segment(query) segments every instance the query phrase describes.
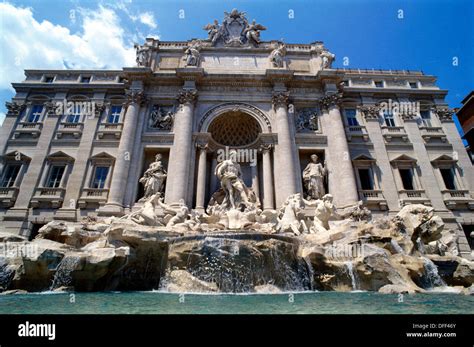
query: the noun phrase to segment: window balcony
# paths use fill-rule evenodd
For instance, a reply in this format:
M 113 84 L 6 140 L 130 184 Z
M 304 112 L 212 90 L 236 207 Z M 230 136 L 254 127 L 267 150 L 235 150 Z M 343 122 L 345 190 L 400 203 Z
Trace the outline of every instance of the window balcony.
M 403 206 L 410 204 L 423 204 L 428 206 L 432 206 L 430 201 L 426 195 L 424 190 L 400 190 L 399 193 L 400 205 Z
M 391 127 L 386 126 L 382 126 L 382 134 L 385 139 L 386 142 L 391 142 L 394 140 L 401 140 L 404 142 L 408 142 L 408 136 L 404 128 L 404 127 L 397 126 Z
M 55 188 L 41 187 L 36 189 L 34 195 L 30 202 L 32 208 L 47 207 L 53 208 L 57 208 L 61 207 L 64 199 L 65 188 Z
M 356 126 L 347 126 L 345 130 L 346 130 L 346 134 L 348 141 L 352 141 L 354 137 L 355 138 L 359 138 L 363 140 L 365 142 L 369 141 L 369 137 L 365 126 L 358 125 Z
M 447 142 L 447 139 L 442 127 L 433 127 L 422 126 L 420 129 L 421 135 L 425 142 L 429 142 L 433 140 L 434 139 L 438 139 L 443 142 Z
M 467 208 L 474 211 L 474 200 L 470 196 L 469 190 L 442 190 L 443 198 L 446 205 L 449 209 L 463 209 Z
M 16 140 L 19 139 L 26 139 L 24 138 L 32 139 L 36 139 L 40 136 L 43 125 L 43 123 L 39 122 L 19 122 L 16 128 L 13 133 L 12 139 Z
M 82 123 L 65 122 L 61 122 L 57 131 L 56 136 L 57 139 L 69 138 L 78 139 L 81 137 L 83 130 L 84 124 Z
M 0 206 L 3 207 L 8 208 L 13 206 L 16 200 L 19 191 L 19 187 L 0 187 Z
M 109 189 L 91 188 L 83 188 L 82 191 L 81 196 L 78 201 L 79 208 L 95 207 L 100 206 L 104 206 L 107 201 L 108 197 Z
M 359 197 L 364 203 L 366 205 L 372 208 L 376 207 L 380 209 L 381 210 L 387 210 L 387 204 L 385 199 L 381 190 L 359 190 Z
M 112 138 L 117 140 L 120 139 L 123 126 L 123 123 L 103 123 L 101 124 L 100 124 L 98 129 L 97 134 L 98 139 L 101 139 Z

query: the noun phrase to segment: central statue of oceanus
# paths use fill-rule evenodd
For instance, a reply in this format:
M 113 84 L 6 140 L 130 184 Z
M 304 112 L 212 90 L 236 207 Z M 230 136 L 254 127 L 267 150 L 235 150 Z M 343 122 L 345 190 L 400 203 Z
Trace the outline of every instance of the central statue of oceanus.
M 220 181 L 222 187 L 215 193 L 214 193 L 209 203 L 208 212 L 223 211 L 227 211 L 234 209 L 245 211 L 253 210 L 257 208 L 259 204 L 258 200 L 252 189 L 246 186 L 242 178 L 242 174 L 240 164 L 236 161 L 237 153 L 234 149 L 229 152 L 229 159 L 222 161 L 217 165 L 214 173 Z

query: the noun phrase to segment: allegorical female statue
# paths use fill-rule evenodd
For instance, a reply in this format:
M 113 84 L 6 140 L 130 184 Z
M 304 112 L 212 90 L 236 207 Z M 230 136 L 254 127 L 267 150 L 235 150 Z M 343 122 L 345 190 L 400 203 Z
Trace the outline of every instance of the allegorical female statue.
M 150 197 L 157 193 L 161 193 L 163 192 L 167 175 L 166 171 L 163 167 L 162 162 L 162 155 L 158 153 L 155 157 L 155 162 L 151 163 L 149 167 L 145 172 L 143 177 L 138 181 L 144 185 L 144 196 L 140 201 L 146 200 Z
M 306 167 L 303 171 L 303 180 L 306 188 L 308 200 L 316 200 L 322 198 L 326 194 L 324 186 L 324 179 L 327 174 L 327 171 L 324 165 L 320 163 L 317 155 L 313 154 L 311 157 L 311 161 Z

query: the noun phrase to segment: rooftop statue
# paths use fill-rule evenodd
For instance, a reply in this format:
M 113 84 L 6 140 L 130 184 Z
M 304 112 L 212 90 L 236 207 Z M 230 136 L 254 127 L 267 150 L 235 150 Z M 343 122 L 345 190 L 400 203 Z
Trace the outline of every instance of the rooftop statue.
M 224 12 L 224 19 L 221 24 L 216 20 L 212 23 L 206 25 L 203 29 L 208 32 L 208 40 L 213 47 L 220 43 L 226 46 L 241 46 L 250 45 L 257 46 L 260 42 L 260 32 L 267 29 L 263 25 L 259 24 L 254 20 L 250 23 L 248 22 L 245 12 L 241 12 L 234 8 L 231 12 Z

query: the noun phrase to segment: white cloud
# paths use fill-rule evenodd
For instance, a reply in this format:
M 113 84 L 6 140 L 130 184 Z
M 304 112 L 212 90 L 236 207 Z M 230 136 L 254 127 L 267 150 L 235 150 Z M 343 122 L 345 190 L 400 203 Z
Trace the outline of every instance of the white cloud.
M 153 29 L 154 29 L 158 26 L 157 25 L 155 21 L 153 13 L 149 12 L 144 12 L 139 15 L 139 18 L 141 23 L 146 25 Z
M 133 66 L 135 62 L 135 52 L 132 41 L 127 42 L 126 35 L 114 10 L 101 6 L 96 10 L 79 9 L 82 19 L 82 29 L 80 33 L 72 34 L 68 28 L 60 25 L 56 25 L 46 20 L 39 22 L 33 17 L 32 9 L 16 7 L 8 3 L 0 3 L 1 22 L 0 49 L 0 89 L 10 88 L 10 83 L 24 80 L 24 69 L 62 69 L 71 68 L 78 69 L 121 68 L 125 66 Z

